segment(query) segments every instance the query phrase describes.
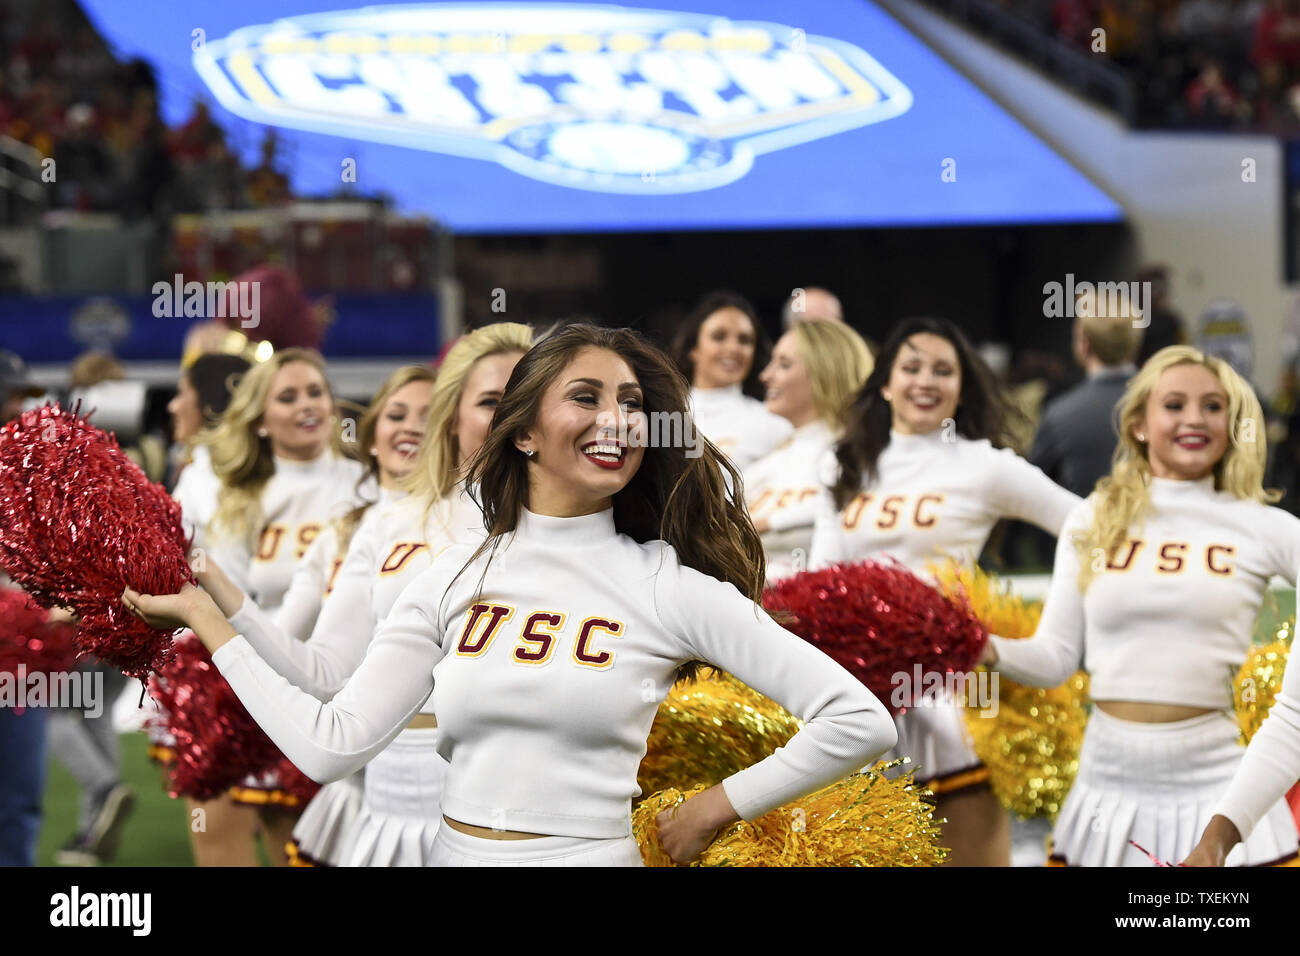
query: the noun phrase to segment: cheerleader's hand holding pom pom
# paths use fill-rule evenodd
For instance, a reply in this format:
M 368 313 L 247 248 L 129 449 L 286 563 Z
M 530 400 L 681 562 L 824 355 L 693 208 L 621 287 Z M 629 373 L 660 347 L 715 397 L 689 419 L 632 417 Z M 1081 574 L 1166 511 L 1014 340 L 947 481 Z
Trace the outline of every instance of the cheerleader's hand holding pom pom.
M 129 611 L 155 629 L 162 630 L 191 629 L 211 654 L 237 635 L 228 623 L 224 614 L 205 590 L 193 584 L 185 584 L 178 593 L 167 595 L 153 595 L 143 594 L 128 587 L 123 593 L 122 602 Z
M 663 848 L 675 862 L 682 864 L 694 861 L 714 839 L 719 829 L 740 819 L 719 783 L 677 805 L 664 810 L 658 814 L 656 820 L 660 842 Z

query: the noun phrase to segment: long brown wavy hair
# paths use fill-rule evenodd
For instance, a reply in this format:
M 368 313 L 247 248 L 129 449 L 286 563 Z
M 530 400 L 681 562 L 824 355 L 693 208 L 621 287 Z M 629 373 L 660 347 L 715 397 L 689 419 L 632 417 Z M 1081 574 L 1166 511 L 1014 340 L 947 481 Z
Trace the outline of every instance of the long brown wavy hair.
M 734 585 L 758 605 L 766 576 L 762 544 L 745 509 L 740 473 L 714 445 L 696 433 L 698 457 L 688 457 L 686 442 L 647 447 L 640 466 L 624 488 L 612 497 L 615 529 L 641 543 L 661 539 L 675 549 L 681 564 Z M 579 323 L 565 328 L 540 341 L 517 363 L 493 418 L 492 426 L 466 480 L 480 503 L 488 536 L 461 571 L 487 551 L 494 552 L 502 537 L 516 528 L 521 512 L 528 504 L 528 459 L 517 450 L 515 436 L 537 425 L 543 394 L 583 349 L 608 349 L 629 364 L 641 388 L 646 416 L 666 413 L 687 423 L 689 384 L 668 356 L 630 329 L 607 329 Z M 694 677 L 701 662 L 690 662 L 679 668 L 678 678 Z

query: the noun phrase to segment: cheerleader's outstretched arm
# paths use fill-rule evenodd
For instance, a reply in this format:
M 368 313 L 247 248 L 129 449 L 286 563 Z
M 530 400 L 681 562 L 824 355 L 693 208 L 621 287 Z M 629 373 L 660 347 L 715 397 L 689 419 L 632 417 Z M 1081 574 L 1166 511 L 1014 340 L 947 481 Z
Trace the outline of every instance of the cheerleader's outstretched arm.
M 191 585 L 176 595 L 150 596 L 127 590 L 123 602 L 139 615 L 157 627 L 189 626 L 211 652 L 214 661 L 252 717 L 290 760 L 312 779 L 324 783 L 350 775 L 384 749 L 416 714 L 433 688 L 432 671 L 442 656 L 436 604 L 445 589 L 447 579 L 436 564 L 414 579 L 373 641 L 359 668 L 332 702 L 325 703 L 290 683 L 257 654 L 249 642 L 235 632 L 220 610 L 202 590 Z
M 1084 646 L 1084 616 L 1082 598 L 1078 588 L 1079 558 L 1070 530 L 1075 525 L 1072 519 L 1061 532 L 1058 538 L 1050 588 L 1036 632 L 1032 638 L 1014 640 L 992 635 L 981 661 L 1016 682 L 1037 687 L 1054 687 L 1060 685 L 1082 666 Z
M 364 657 L 375 627 L 372 600 L 375 567 L 373 541 L 364 526 L 355 536 L 342 565 L 335 576 L 332 591 L 325 599 L 305 642 L 283 626 L 279 616 L 271 617 L 246 597 L 228 617 L 231 624 L 271 667 L 295 685 L 322 700 L 328 700 L 338 693 Z M 299 575 L 295 572 L 294 585 L 299 583 Z

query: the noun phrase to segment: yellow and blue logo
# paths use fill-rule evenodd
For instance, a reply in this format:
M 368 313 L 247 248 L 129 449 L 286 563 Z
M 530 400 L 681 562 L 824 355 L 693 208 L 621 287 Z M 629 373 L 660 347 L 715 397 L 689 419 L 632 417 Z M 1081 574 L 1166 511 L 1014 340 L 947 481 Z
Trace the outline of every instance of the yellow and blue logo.
M 368 7 L 352 11 L 297 16 L 238 30 L 195 51 L 194 65 L 222 106 L 253 121 L 497 162 L 523 175 L 554 184 L 596 191 L 649 194 L 689 192 L 722 186 L 746 175 L 758 155 L 896 117 L 910 108 L 909 89 L 858 46 L 786 26 L 684 13 L 569 4 L 449 4 Z

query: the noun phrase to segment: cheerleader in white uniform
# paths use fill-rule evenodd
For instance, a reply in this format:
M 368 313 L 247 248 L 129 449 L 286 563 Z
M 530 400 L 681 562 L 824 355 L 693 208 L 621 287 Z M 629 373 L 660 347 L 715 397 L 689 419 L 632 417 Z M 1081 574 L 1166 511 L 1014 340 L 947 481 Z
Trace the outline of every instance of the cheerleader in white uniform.
M 357 426 L 357 447 L 368 450 L 368 480 L 378 485 L 378 501 L 357 506 L 341 520 L 329 523 L 313 542 L 297 568 L 274 620 L 287 639 L 296 643 L 307 640 L 329 594 L 358 527 L 367 516 L 398 500 L 404 494 L 397 484 L 412 472 L 428 414 L 435 373 L 427 366 L 405 366 L 392 373 L 375 394 Z M 324 786 L 307 805 L 294 828 L 286 853 L 293 864 L 336 866 L 344 862 L 353 830 L 361 809 L 362 789 L 359 774 Z M 221 573 L 214 561 L 196 575 L 202 584 Z
M 769 345 L 758 315 L 748 301 L 733 292 L 715 292 L 703 298 L 679 329 L 674 339 L 673 354 L 681 370 L 693 384 L 690 395 L 691 412 L 695 427 L 741 469 L 772 450 L 792 434 L 790 422 L 768 410 L 758 398 L 763 393 L 757 374 L 766 362 Z
M 485 531 L 481 511 L 459 484 L 466 466 L 481 446 L 511 370 L 533 341 L 527 325 L 500 322 L 462 337 L 444 357 L 430 401 L 427 434 L 406 485 L 412 494 L 371 510 L 353 537 L 309 641 L 301 644 L 217 574 L 198 575 L 231 622 L 274 668 L 297 686 L 325 701 L 331 699 L 358 667 L 379 622 L 388 614 L 401 590 L 451 544 L 482 541 Z M 439 820 L 438 803 L 446 763 L 437 753 L 437 720 L 428 706 L 365 768 L 363 804 L 339 862 L 348 866 L 427 866 Z M 315 800 L 295 829 L 295 839 L 303 840 L 315 806 Z
M 1252 834 L 1256 826 L 1300 779 L 1300 663 L 1292 667 L 1288 662 L 1279 691 L 1267 716 L 1251 741 L 1230 785 L 1214 807 L 1214 813 L 1197 846 L 1184 862 L 1185 866 L 1223 866 L 1234 847 Z
M 746 505 L 764 546 L 768 584 L 806 569 L 821 489 L 819 467 L 840 434 L 844 413 L 873 368 L 872 356 L 862 337 L 843 323 L 817 319 L 800 322 L 779 339 L 761 379 L 766 388 L 766 408 L 790 422 L 795 431 L 782 445 L 743 470 Z
M 1018 517 L 1056 535 L 1077 498 L 1013 452 L 990 442 L 1003 439 L 1005 415 L 993 376 L 954 324 L 939 319 L 910 319 L 897 327 L 883 346 L 876 366 L 847 415 L 845 430 L 825 478 L 833 491 L 822 499 L 814 531 L 810 562 L 813 568 L 890 556 L 918 574 L 948 557 L 974 563 L 998 520 Z M 917 778 L 937 794 L 937 818 L 946 818 L 942 838 L 951 851 L 947 865 L 1008 865 L 1010 861 L 1010 821 L 987 784 L 988 772 L 973 751 L 960 708 L 950 697 L 917 705 L 895 719 L 900 742 L 892 756 L 907 756 L 916 768 Z
M 1158 351 L 1131 382 L 1120 404 L 1120 440 L 1111 474 L 1071 515 L 1058 543 L 1050 592 L 1036 634 L 1029 640 L 992 639 L 984 661 L 1017 682 L 1055 687 L 1081 666 L 1089 670 L 1094 707 L 1085 735 L 1077 777 L 1053 829 L 1054 864 L 1090 866 L 1150 866 L 1151 860 L 1130 841 L 1162 860 L 1180 861 L 1192 850 L 1242 759 L 1230 685 L 1250 646 L 1252 629 L 1269 581 L 1275 574 L 1294 579 L 1300 566 L 1300 519 L 1264 503 L 1276 499 L 1262 488 L 1266 454 L 1263 413 L 1251 387 L 1223 362 L 1184 345 Z M 1246 842 L 1226 857 L 1228 865 L 1275 865 L 1296 859 L 1297 830 L 1286 803 L 1275 800 Z
M 517 365 L 469 481 L 482 497 L 488 540 L 447 550 L 406 588 L 348 685 L 327 704 L 287 682 L 234 630 L 202 590 L 189 585 L 177 595 L 123 594 L 127 607 L 157 626 L 186 620 L 214 651 L 214 661 L 271 737 L 315 778 L 342 777 L 384 749 L 433 689 L 443 755 L 449 760 L 433 864 L 640 865 L 629 819 L 639 765 L 657 708 L 675 679 L 702 662 L 717 665 L 785 705 L 806 724 L 781 750 L 659 817 L 664 849 L 682 862 L 696 857 L 721 827 L 740 818 L 751 819 L 862 767 L 892 745 L 896 735 L 883 705 L 834 661 L 777 625 L 755 603 L 764 582 L 760 543 L 739 502 L 726 489 L 723 473 L 738 481 L 734 468 L 706 445 L 703 456 L 687 457 L 685 448 L 623 445 L 617 436 L 645 428 L 647 411 L 684 414 L 687 389 L 668 359 L 633 333 L 577 325 L 559 331 L 533 348 Z
M 365 472 L 359 463 L 342 456 L 334 423 L 334 402 L 319 354 L 303 349 L 284 349 L 245 373 L 220 424 L 202 439 L 210 452 L 213 470 L 221 482 L 217 508 L 207 527 L 195 540 L 201 555 L 207 554 L 269 614 L 280 606 L 299 561 L 323 528 L 358 504 L 358 483 Z M 288 863 L 282 848 L 288 844 L 297 814 L 283 805 L 272 780 L 250 779 L 226 796 L 190 807 L 203 809 L 206 829 L 191 834 L 198 865 L 257 865 L 254 838 L 259 827 L 266 833 L 268 853 L 276 864 Z

